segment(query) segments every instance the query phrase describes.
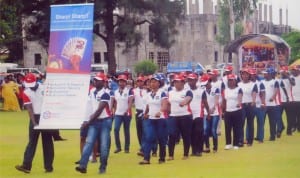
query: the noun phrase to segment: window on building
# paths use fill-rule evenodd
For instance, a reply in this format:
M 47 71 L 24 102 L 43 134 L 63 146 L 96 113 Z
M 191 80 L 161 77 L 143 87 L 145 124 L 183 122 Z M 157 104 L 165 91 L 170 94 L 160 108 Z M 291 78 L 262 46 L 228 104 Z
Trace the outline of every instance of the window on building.
M 108 62 L 108 52 L 104 52 L 104 61 L 107 62 Z
M 149 25 L 149 42 L 154 42 L 154 30 L 153 25 Z
M 214 35 L 217 35 L 217 25 L 214 25 Z
M 34 64 L 37 65 L 41 65 L 41 60 L 42 58 L 40 53 L 35 53 L 34 56 Z
M 218 51 L 215 51 L 214 54 L 214 61 L 217 62 L 218 62 Z
M 149 52 L 149 58 L 153 63 L 154 61 L 154 52 Z
M 101 53 L 99 52 L 95 52 L 94 55 L 94 63 L 101 63 Z
M 169 61 L 169 53 L 167 52 L 158 52 L 157 55 L 157 60 L 158 66 L 160 71 L 164 71 L 163 70 L 167 65 Z

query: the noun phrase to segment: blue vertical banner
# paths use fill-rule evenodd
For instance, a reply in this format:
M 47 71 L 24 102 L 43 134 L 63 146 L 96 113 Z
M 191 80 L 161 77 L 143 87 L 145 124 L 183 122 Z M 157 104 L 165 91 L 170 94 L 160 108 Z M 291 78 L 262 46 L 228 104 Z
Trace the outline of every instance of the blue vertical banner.
M 51 6 L 50 39 L 49 43 L 47 71 L 47 76 L 45 84 L 44 83 L 45 90 L 40 122 L 38 129 L 78 129 L 82 123 L 86 116 L 85 112 L 90 78 L 90 72 L 93 47 L 93 41 L 92 37 L 93 33 L 93 24 L 94 4 L 90 3 L 85 4 L 78 4 L 56 5 Z

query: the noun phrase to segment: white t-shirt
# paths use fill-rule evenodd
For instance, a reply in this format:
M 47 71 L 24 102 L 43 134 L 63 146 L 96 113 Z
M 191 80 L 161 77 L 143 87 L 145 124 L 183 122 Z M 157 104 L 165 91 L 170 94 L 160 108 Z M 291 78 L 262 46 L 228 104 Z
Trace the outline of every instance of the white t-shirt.
M 131 116 L 131 108 L 128 107 L 129 100 L 132 96 L 133 98 L 133 93 L 132 89 L 125 87 L 122 92 L 118 89 L 113 92 L 111 97 L 113 97 L 115 99 L 116 103 L 116 108 L 115 115 L 124 115 L 124 114 L 126 111 L 128 115 Z
M 144 110 L 145 106 L 144 107 L 145 103 L 143 98 L 143 96 L 144 98 L 147 93 L 148 92 L 144 89 L 138 88 L 139 87 L 133 89 L 134 96 L 134 100 L 135 108 L 139 110 Z
M 108 93 L 107 94 L 106 89 L 102 88 L 101 90 L 97 91 L 96 88 L 94 88 L 90 90 L 89 99 L 89 103 L 92 109 L 92 113 L 96 112 L 97 108 L 98 109 L 100 101 L 101 102 L 107 102 L 108 105 L 107 105 L 98 117 L 98 119 L 102 119 L 113 116 L 111 114 L 110 105 L 109 107 L 110 101 L 110 97 Z
M 190 107 L 192 112 L 193 118 L 193 119 L 201 117 L 202 119 L 204 115 L 204 113 L 203 109 L 204 111 L 203 103 L 202 103 L 204 98 L 205 99 L 206 99 L 206 95 L 205 91 L 201 88 L 197 88 L 194 90 L 190 89 L 190 90 L 192 93 L 193 94 L 193 98 L 191 102 L 190 103 Z
M 291 94 L 292 88 L 291 84 L 289 80 L 290 79 L 282 79 L 279 81 L 280 95 L 280 101 L 283 102 L 287 102 L 287 97 L 289 98 L 289 102 L 292 98 Z M 284 90 L 285 88 L 285 90 L 287 94 L 287 96 L 284 91 Z
M 163 112 L 161 112 L 161 105 L 163 100 L 166 99 L 167 99 L 167 97 L 166 93 L 162 90 L 159 90 L 155 93 L 151 92 L 147 93 L 146 98 L 146 106 L 147 104 L 149 109 L 148 116 L 149 114 L 149 119 L 153 119 L 168 118 L 168 117 L 167 113 Z M 160 117 L 155 117 L 155 116 L 159 111 L 160 113 Z
M 300 75 L 299 75 L 296 77 L 292 76 L 291 79 L 295 81 L 295 86 L 292 86 L 292 96 L 293 100 L 291 101 L 298 101 L 299 103 L 300 99 Z
M 217 96 L 222 97 L 220 96 L 220 92 L 219 88 L 212 87 L 209 91 L 207 90 L 205 90 L 208 104 L 210 110 L 212 110 L 213 108 L 214 112 L 209 114 L 212 116 L 218 116 L 220 113 L 220 107 L 219 102 L 216 106 L 215 101 Z M 206 110 L 204 110 L 204 114 L 206 115 L 208 114 Z
M 257 93 L 258 91 L 257 86 L 255 82 L 249 81 L 248 83 L 240 82 L 238 84 L 239 87 L 242 88 L 243 92 L 242 103 L 251 103 L 252 101 L 252 93 L 255 92 Z
M 274 100 L 272 101 L 269 100 L 273 97 L 276 88 L 279 89 L 279 84 L 276 80 L 272 79 L 268 81 L 264 80 L 261 82 L 264 84 L 265 88 L 265 94 L 266 106 L 275 106 L 280 104 L 279 98 L 276 96 Z
M 242 109 L 242 108 L 240 105 L 238 108 L 238 96 L 239 94 L 243 94 L 243 92 L 241 88 L 237 87 L 233 89 L 227 88 L 225 88 L 224 93 L 224 97 L 226 101 L 226 110 L 227 112 L 231 112 L 236 111 Z
M 258 93 L 256 97 L 256 107 L 259 108 L 260 108 L 262 103 L 260 94 L 261 92 L 265 92 L 265 88 L 264 84 L 260 81 L 256 80 L 256 83 L 258 91 L 257 93 Z
M 191 109 L 189 104 L 182 107 L 178 104 L 184 100 L 186 96 L 190 96 L 193 97 L 193 95 L 191 91 L 190 90 L 186 90 L 184 89 L 180 91 L 178 91 L 175 89 L 174 89 L 169 92 L 169 96 L 168 96 L 171 107 L 171 108 L 170 116 L 181 116 L 190 115 L 192 114 Z
M 34 115 L 35 114 L 41 114 L 42 105 L 43 101 L 44 93 L 44 85 L 40 83 L 37 85 L 39 85 L 37 89 L 35 91 L 31 90 L 33 89 L 27 88 L 24 90 L 23 99 L 24 105 L 28 104 L 32 104 L 33 108 Z

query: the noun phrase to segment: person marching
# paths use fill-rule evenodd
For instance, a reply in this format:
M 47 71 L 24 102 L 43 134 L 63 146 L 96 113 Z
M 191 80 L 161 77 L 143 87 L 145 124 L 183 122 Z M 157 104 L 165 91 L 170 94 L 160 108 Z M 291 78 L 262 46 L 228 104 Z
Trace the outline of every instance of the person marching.
M 174 89 L 169 92 L 170 115 L 170 117 L 174 117 L 174 124 L 170 124 L 169 126 L 175 128 L 168 128 L 170 129 L 174 131 L 174 132 L 170 134 L 168 149 L 169 147 L 169 160 L 173 160 L 174 158 L 174 153 L 176 138 L 178 131 L 181 135 L 183 140 L 184 151 L 183 160 L 187 159 L 189 155 L 189 151 L 191 143 L 192 118 L 192 113 L 190 107 L 190 103 L 193 98 L 193 93 L 189 90 L 184 89 L 185 83 L 185 79 L 180 75 L 175 75 L 173 80 L 174 84 Z
M 256 69 L 253 68 L 249 70 L 250 78 L 251 81 L 256 83 L 258 91 L 257 94 L 258 94 L 256 97 L 256 104 L 254 108 L 254 113 L 256 117 L 257 121 L 257 130 L 255 140 L 259 141 L 257 142 L 259 143 L 263 143 L 264 137 L 264 132 L 265 116 L 266 112 L 265 111 L 265 87 L 263 83 L 259 80 L 258 81 L 257 73 Z
M 291 74 L 292 74 L 291 78 L 292 84 L 292 111 L 293 115 L 291 116 L 292 120 L 291 118 L 293 124 L 292 131 L 294 131 L 298 130 L 299 133 L 300 131 L 300 94 L 300 67 L 298 66 L 293 66 L 291 69 Z
M 161 78 L 158 74 L 154 74 L 150 81 L 151 88 L 151 92 L 147 94 L 145 99 L 146 101 L 146 108 L 144 114 L 144 138 L 145 142 L 144 149 L 144 160 L 138 163 L 141 165 L 150 164 L 150 153 L 153 148 L 158 142 L 159 148 L 159 163 L 164 163 L 166 154 L 167 134 L 167 125 L 166 120 L 168 117 L 167 110 L 168 112 L 168 102 L 166 93 L 163 91 L 162 86 Z
M 220 90 L 218 87 L 212 86 L 212 81 L 210 77 L 205 75 L 204 74 L 201 78 L 201 85 L 205 86 L 205 91 L 207 98 L 207 102 L 209 107 L 208 111 L 204 110 L 204 138 L 206 145 L 206 151 L 210 153 L 209 138 L 211 134 L 213 138 L 213 152 L 216 153 L 218 149 L 218 132 L 217 134 L 218 125 L 220 117 L 220 107 L 219 103 L 220 99 Z M 210 118 L 208 117 L 210 114 Z
M 79 162 L 79 166 L 76 167 L 75 170 L 81 173 L 86 173 L 87 166 L 89 159 L 94 147 L 96 140 L 99 139 L 100 148 L 99 152 L 101 156 L 100 157 L 100 162 L 99 173 L 102 174 L 106 172 L 107 162 L 109 154 L 110 148 L 110 141 L 111 139 L 110 134 L 112 123 L 111 112 L 109 108 L 110 97 L 105 88 L 104 89 L 104 84 L 106 76 L 102 73 L 97 73 L 94 79 L 94 84 L 95 88 L 91 89 L 89 96 L 90 104 L 91 109 L 92 107 L 92 113 L 89 118 L 89 120 L 84 122 L 81 127 L 85 128 L 88 127 L 88 132 L 85 144 L 83 150 L 81 158 Z
M 25 150 L 24 155 L 23 161 L 22 165 L 15 166 L 16 169 L 25 173 L 30 173 L 32 166 L 32 162 L 35 154 L 39 136 L 41 133 L 42 139 L 42 146 L 43 150 L 44 164 L 45 172 L 50 173 L 48 172 L 53 172 L 54 148 L 52 137 L 52 132 L 48 130 L 35 130 L 33 127 L 38 126 L 40 118 L 42 102 L 43 102 L 44 88 L 43 84 L 37 83 L 36 77 L 33 73 L 29 73 L 25 76 L 24 81 L 25 89 L 23 95 L 24 106 L 28 112 L 30 118 L 29 129 L 29 141 Z
M 238 83 L 238 86 L 243 89 L 242 108 L 242 127 L 239 146 L 243 146 L 244 142 L 244 131 L 245 121 L 247 122 L 246 131 L 247 129 L 246 134 L 247 146 L 252 146 L 254 137 L 254 118 L 255 116 L 254 109 L 256 102 L 256 96 L 258 91 L 256 83 L 251 81 L 250 78 L 250 69 L 242 69 L 241 72 L 241 82 Z
M 266 107 L 266 114 L 268 114 L 270 129 L 270 141 L 275 141 L 276 131 L 276 123 L 280 118 L 280 111 L 278 106 L 279 102 L 277 95 L 279 94 L 279 83 L 275 80 L 274 80 L 272 76 L 275 72 L 274 68 L 270 67 L 268 67 L 265 71 L 261 72 L 264 74 L 265 81 L 264 79 L 262 83 L 263 83 L 265 87 L 265 91 L 266 97 L 265 95 Z
M 192 123 L 191 141 L 192 155 L 193 156 L 201 156 L 203 151 L 204 135 L 204 123 L 203 119 L 204 115 L 204 108 L 205 108 L 207 112 L 209 110 L 207 102 L 207 98 L 204 89 L 200 88 L 199 89 L 196 85 L 198 80 L 198 76 L 194 73 L 192 73 L 187 76 L 187 80 L 191 91 L 193 95 L 193 99 L 190 103 L 190 107 L 192 111 L 193 120 Z M 207 115 L 210 116 L 210 114 Z
M 288 66 L 282 66 L 280 69 L 281 79 L 280 77 L 279 83 L 280 93 L 281 109 L 280 107 L 281 117 L 283 113 L 283 111 L 285 111 L 287 120 L 287 135 L 292 135 L 292 120 L 291 118 L 293 114 L 291 108 L 293 107 L 291 103 L 292 98 L 291 93 L 292 89 L 291 80 L 289 75 L 289 71 Z M 277 136 L 281 137 L 281 132 L 279 132 Z
M 243 94 L 242 89 L 238 87 L 237 82 L 237 78 L 234 74 L 230 74 L 227 76 L 228 80 L 228 88 L 225 88 L 223 97 L 222 102 L 222 107 L 224 115 L 225 127 L 225 131 L 226 143 L 225 150 L 234 149 L 239 149 L 239 141 L 241 132 L 242 124 L 242 100 Z M 233 148 L 232 146 L 231 131 L 233 131 Z
M 135 116 L 136 122 L 136 128 L 138 141 L 140 148 L 138 155 L 142 155 L 143 154 L 142 147 L 143 126 L 143 113 L 145 108 L 144 99 L 144 98 L 147 93 L 147 92 L 144 88 L 144 77 L 140 76 L 139 76 L 136 81 L 136 83 L 137 87 L 133 89 L 134 97 L 134 101 L 136 112 Z
M 127 76 L 122 74 L 118 76 L 118 80 L 119 88 L 115 91 L 112 94 L 112 103 L 115 124 L 114 125 L 114 135 L 115 139 L 116 149 L 113 153 L 118 153 L 122 151 L 121 146 L 119 133 L 122 122 L 124 125 L 125 147 L 124 145 L 125 153 L 129 153 L 130 139 L 130 130 L 131 114 L 131 109 L 133 101 L 133 90 L 126 87 L 127 83 Z

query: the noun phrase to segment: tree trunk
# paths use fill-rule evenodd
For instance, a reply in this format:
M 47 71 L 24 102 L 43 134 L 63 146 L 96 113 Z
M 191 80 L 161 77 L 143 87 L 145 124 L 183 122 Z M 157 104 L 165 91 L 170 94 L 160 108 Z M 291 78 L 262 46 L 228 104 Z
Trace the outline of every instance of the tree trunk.
M 233 8 L 233 0 L 229 0 L 229 6 L 230 22 L 230 39 L 232 42 L 235 38 L 235 28 L 234 30 L 235 26 L 235 20 Z
M 112 5 L 107 8 L 107 15 L 104 21 L 105 21 L 105 23 L 107 38 L 106 43 L 108 59 L 108 72 L 112 75 L 114 75 L 116 72 L 116 65 L 115 48 L 115 42 L 114 25 L 113 12 L 114 8 L 113 5 Z

